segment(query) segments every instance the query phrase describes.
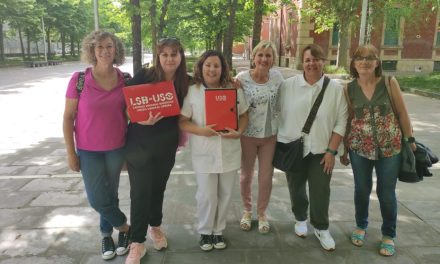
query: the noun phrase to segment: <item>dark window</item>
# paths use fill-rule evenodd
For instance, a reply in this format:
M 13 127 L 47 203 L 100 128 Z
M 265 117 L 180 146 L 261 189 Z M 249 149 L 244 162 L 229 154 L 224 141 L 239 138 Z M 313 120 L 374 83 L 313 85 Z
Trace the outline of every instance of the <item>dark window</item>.
M 436 72 L 440 72 L 440 61 L 434 61 L 434 66 L 433 71 Z
M 437 28 L 437 35 L 436 42 L 436 46 L 440 46 L 440 21 Z
M 332 37 L 332 41 L 331 45 L 333 46 L 337 46 L 339 41 L 339 24 L 337 23 L 336 22 L 333 26 Z
M 382 61 L 382 69 L 385 71 L 396 71 L 397 69 L 397 61 L 393 60 L 386 60 Z
M 386 21 L 384 36 L 384 45 L 387 46 L 396 46 L 400 43 L 398 43 L 399 39 L 400 23 L 400 18 L 390 17 L 392 18 L 387 18 Z

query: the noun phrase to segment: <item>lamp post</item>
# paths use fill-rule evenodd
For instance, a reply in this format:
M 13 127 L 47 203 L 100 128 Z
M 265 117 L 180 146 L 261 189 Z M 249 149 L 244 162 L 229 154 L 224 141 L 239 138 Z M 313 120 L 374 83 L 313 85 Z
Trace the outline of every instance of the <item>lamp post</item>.
M 95 30 L 98 30 L 99 28 L 99 23 L 98 8 L 98 0 L 94 0 L 94 16 Z
M 42 26 L 43 42 L 44 52 L 45 62 L 47 62 L 47 53 L 46 40 L 46 36 L 44 22 L 44 17 L 41 18 Z
M 363 0 L 362 5 L 361 19 L 360 32 L 359 42 L 359 46 L 365 44 L 366 23 L 367 19 L 368 0 Z

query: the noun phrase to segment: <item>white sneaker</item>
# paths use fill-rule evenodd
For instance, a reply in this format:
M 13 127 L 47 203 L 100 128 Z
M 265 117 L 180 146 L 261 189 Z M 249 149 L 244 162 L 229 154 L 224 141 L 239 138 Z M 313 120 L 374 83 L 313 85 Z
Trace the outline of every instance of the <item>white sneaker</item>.
M 308 232 L 307 223 L 307 221 L 296 221 L 295 226 L 295 231 L 296 235 L 300 237 L 305 238 Z
M 146 253 L 147 249 L 144 243 L 142 243 L 132 242 L 130 245 L 129 254 L 126 259 L 125 264 L 140 264 L 140 261 L 142 258 Z
M 315 235 L 319 240 L 323 248 L 328 251 L 332 251 L 335 250 L 335 242 L 330 233 L 328 230 L 321 230 L 315 229 L 314 231 Z

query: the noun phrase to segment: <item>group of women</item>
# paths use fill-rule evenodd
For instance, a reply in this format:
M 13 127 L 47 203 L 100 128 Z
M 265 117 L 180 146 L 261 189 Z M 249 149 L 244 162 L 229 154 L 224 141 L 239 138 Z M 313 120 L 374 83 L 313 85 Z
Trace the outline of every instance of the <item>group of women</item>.
M 241 168 L 240 185 L 243 208 L 240 228 L 246 232 L 252 229 L 252 200 L 251 187 L 255 164 L 258 158 L 258 196 L 256 206 L 259 233 L 271 232 L 266 212 L 271 195 L 273 171 L 272 161 L 277 141 L 287 143 L 302 136 L 304 140 L 303 165 L 294 171 L 287 171 L 286 175 L 295 222 L 295 232 L 300 238 L 308 235 L 308 208 L 310 203 L 310 223 L 314 228 L 314 233 L 325 250 L 335 250 L 335 243 L 329 231 L 329 215 L 330 181 L 340 143 L 344 140 L 341 163 L 347 165 L 352 162 L 355 186 L 356 227 L 351 236 L 352 243 L 357 246 L 363 246 L 368 222 L 369 197 L 372 187 L 372 168 L 376 169 L 377 188 L 383 221 L 380 254 L 388 256 L 395 253 L 394 243 L 397 211 L 395 188 L 399 164 L 400 138 L 414 140 L 408 115 L 396 80 L 392 79 L 390 83 L 395 92 L 396 112 L 391 108 L 376 48 L 369 45 L 359 47 L 354 54 L 350 68 L 353 79 L 345 88 L 333 79 L 323 89 L 324 77 L 323 70 L 326 60 L 324 52 L 319 46 L 312 44 L 305 47 L 301 57 L 304 73 L 285 80 L 280 73 L 272 68 L 276 59 L 276 48 L 270 41 L 262 41 L 252 50 L 252 69 L 240 73 L 233 79 L 225 59 L 221 52 L 210 50 L 203 53 L 196 64 L 193 77 L 187 74 L 184 51 L 180 41 L 175 38 L 163 38 L 157 45 L 156 65 L 137 73 L 126 83 L 123 74 L 115 65 L 123 64 L 124 52 L 121 41 L 112 34 L 104 31 L 95 31 L 84 39 L 82 57 L 92 66 L 81 73 L 74 73 L 67 88 L 63 127 L 69 166 L 73 171 L 81 171 L 90 205 L 99 213 L 102 239 L 102 259 L 109 259 L 130 252 L 125 264 L 138 264 L 146 252 L 145 240 L 148 233 L 157 251 L 168 247 L 166 235 L 161 228 L 164 194 L 169 176 L 175 162 L 175 157 L 181 131 L 189 133 L 193 167 L 197 182 L 197 230 L 200 235 L 199 247 L 204 251 L 227 248 L 227 242 L 223 234 L 237 172 Z M 148 115 L 142 122 L 129 122 L 122 92 L 123 86 L 157 82 L 173 81 L 181 111 L 180 116 Z M 216 131 L 213 124 L 205 124 L 205 90 L 220 88 L 237 88 L 238 129 L 227 128 L 223 131 Z M 130 182 L 131 213 L 129 226 L 125 214 L 120 210 L 118 197 L 119 177 L 124 161 L 126 161 Z M 309 134 L 302 134 L 301 130 L 313 105 L 322 89 L 324 94 Z M 117 247 L 112 238 L 113 228 L 119 231 Z M 308 182 L 309 196 L 305 190 Z

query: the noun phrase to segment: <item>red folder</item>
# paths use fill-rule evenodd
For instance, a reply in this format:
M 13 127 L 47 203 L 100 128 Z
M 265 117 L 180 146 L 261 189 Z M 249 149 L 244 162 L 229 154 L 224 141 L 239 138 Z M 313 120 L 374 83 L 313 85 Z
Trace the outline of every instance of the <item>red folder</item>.
M 144 121 L 148 119 L 150 110 L 155 116 L 159 111 L 163 117 L 172 116 L 180 115 L 180 108 L 177 100 L 177 96 L 174 88 L 173 81 L 166 81 L 152 84 L 144 84 L 124 87 L 123 91 L 129 115 L 132 122 Z
M 236 130 L 238 129 L 237 101 L 237 100 L 237 91 L 234 87 L 233 89 L 205 89 L 205 103 L 206 125 L 217 124 L 213 129 L 217 131 L 224 131 L 227 127 Z

